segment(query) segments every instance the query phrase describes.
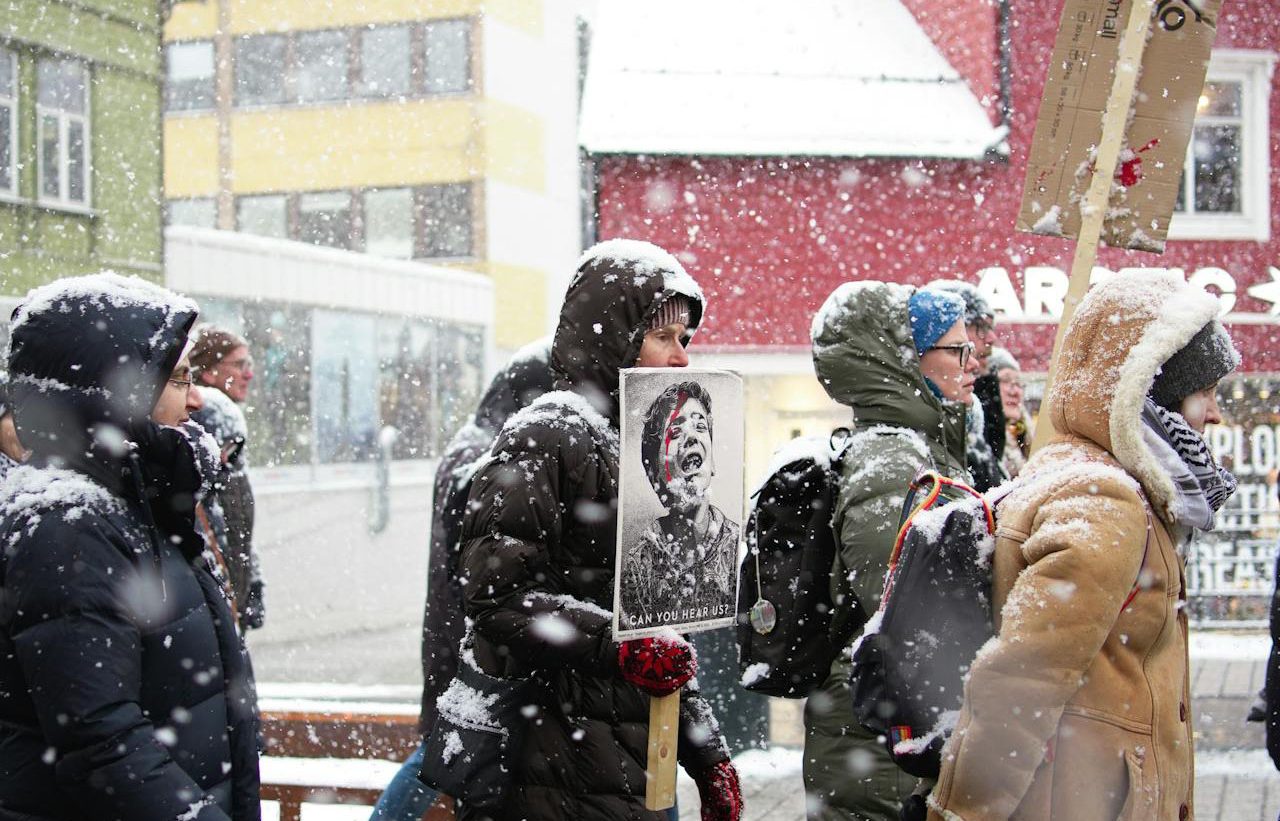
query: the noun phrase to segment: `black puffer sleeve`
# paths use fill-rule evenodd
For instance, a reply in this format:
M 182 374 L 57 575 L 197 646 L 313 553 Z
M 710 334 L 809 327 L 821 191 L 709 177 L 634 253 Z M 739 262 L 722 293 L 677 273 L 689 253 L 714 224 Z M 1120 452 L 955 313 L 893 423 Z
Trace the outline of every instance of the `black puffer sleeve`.
M 557 414 L 550 408 L 548 414 L 533 420 L 514 417 L 500 434 L 484 464 L 476 471 L 463 524 L 461 561 L 466 610 L 481 637 L 528 667 L 545 670 L 567 667 L 606 677 L 616 670 L 616 647 L 611 638 L 611 613 L 564 593 L 552 557 L 553 547 L 560 543 L 576 505 L 602 501 L 583 497 L 582 476 L 598 458 L 589 426 L 569 412 Z

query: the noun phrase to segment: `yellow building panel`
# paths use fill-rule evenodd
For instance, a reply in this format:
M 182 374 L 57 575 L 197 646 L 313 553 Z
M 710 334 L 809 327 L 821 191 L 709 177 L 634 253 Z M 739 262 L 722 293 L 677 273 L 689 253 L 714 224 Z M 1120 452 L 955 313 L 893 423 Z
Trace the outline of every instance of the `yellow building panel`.
M 538 269 L 496 262 L 489 262 L 479 268 L 490 276 L 494 283 L 495 303 L 495 345 L 500 348 L 516 348 L 545 335 L 547 326 L 546 305 L 547 273 Z
M 505 24 L 523 31 L 533 37 L 541 38 L 543 34 L 543 0 L 488 0 L 484 5 L 486 15 L 501 21 Z
M 401 104 L 369 104 L 347 107 L 278 109 L 235 113 L 232 122 L 233 192 L 244 193 L 283 190 L 320 190 L 387 185 L 411 185 L 464 180 L 481 176 L 484 165 L 474 102 L 463 100 L 435 100 Z
M 171 198 L 214 196 L 219 188 L 218 155 L 218 129 L 216 116 L 173 116 L 165 118 L 163 131 L 165 196 Z
M 338 28 L 390 22 L 466 16 L 478 13 L 483 5 L 482 0 L 319 0 L 222 0 L 231 4 L 231 28 L 233 34 Z
M 540 193 L 544 192 L 546 181 L 546 163 L 545 128 L 542 119 L 531 112 L 509 104 L 488 100 L 485 104 L 485 138 L 487 149 L 487 173 L 494 179 L 513 186 Z
M 209 0 L 205 2 L 178 2 L 173 5 L 171 15 L 163 28 L 164 41 L 199 39 L 209 39 L 213 37 L 217 29 L 218 0 Z

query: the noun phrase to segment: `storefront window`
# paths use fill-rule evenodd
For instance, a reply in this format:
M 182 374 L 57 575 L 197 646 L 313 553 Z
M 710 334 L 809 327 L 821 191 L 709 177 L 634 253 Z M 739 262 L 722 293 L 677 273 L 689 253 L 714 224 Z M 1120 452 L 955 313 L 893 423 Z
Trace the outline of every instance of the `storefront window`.
M 1280 376 L 1250 376 L 1224 380 L 1218 391 L 1224 423 L 1210 427 L 1205 435 L 1216 458 L 1236 476 L 1239 484 L 1236 492 L 1219 513 L 1215 531 L 1198 535 L 1191 549 L 1188 566 L 1191 618 L 1203 621 L 1265 620 L 1272 583 L 1275 547 L 1280 531 L 1280 502 L 1277 498 L 1276 478 L 1280 445 L 1280 408 L 1275 400 L 1280 388 Z

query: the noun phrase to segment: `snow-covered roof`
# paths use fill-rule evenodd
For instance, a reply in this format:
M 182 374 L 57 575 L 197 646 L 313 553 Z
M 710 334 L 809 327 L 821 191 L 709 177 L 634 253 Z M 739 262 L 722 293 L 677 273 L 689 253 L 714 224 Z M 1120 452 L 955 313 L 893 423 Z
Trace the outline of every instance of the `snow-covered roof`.
M 771 0 L 653 0 L 643 3 L 602 1 L 593 34 L 580 128 L 580 143 L 592 152 L 767 156 L 869 156 L 979 158 L 1005 138 L 1005 127 L 992 125 L 980 102 L 899 0 L 791 0 L 783 5 Z

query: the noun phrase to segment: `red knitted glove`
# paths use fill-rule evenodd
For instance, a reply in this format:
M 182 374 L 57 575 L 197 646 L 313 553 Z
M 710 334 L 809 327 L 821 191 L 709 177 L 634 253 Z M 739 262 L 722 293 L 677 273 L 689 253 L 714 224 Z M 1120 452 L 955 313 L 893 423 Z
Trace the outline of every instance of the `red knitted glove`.
M 618 650 L 618 660 L 622 678 L 655 696 L 664 696 L 676 691 L 692 678 L 696 670 L 696 664 L 690 645 L 678 636 L 659 636 L 628 641 L 621 643 Z
M 743 801 L 738 774 L 730 761 L 726 760 L 703 771 L 695 780 L 700 793 L 702 821 L 739 821 L 743 808 Z

